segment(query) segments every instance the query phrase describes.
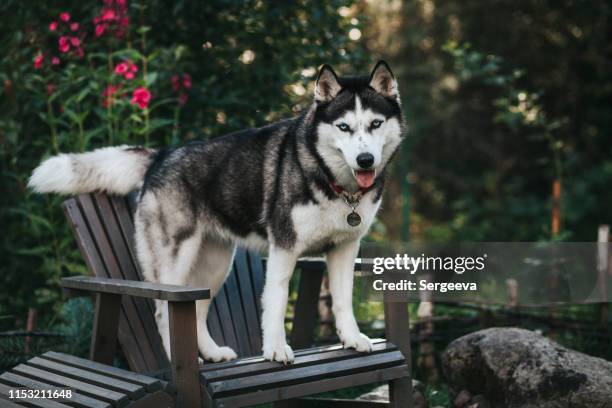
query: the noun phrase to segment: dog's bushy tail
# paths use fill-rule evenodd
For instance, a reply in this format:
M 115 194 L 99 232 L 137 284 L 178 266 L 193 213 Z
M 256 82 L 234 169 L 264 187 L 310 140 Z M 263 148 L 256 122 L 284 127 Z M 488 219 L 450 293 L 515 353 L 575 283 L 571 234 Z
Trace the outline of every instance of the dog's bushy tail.
M 156 150 L 124 145 L 122 146 L 101 148 L 90 152 L 79 154 L 61 154 L 50 158 L 41 163 L 33 172 L 27 186 L 40 193 L 77 194 L 95 192 L 104 192 L 123 195 L 141 187 L 147 170 L 152 161 Z

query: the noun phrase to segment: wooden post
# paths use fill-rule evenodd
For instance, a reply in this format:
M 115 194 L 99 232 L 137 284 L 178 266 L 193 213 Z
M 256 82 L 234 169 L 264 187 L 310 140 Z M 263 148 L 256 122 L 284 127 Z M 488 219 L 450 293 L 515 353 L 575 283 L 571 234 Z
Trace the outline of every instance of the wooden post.
M 199 377 L 197 335 L 196 306 L 195 300 L 185 302 L 168 302 L 170 338 L 171 354 L 172 377 L 177 390 L 177 408 L 195 408 L 201 406 L 201 391 Z
M 599 307 L 600 309 L 600 324 L 602 328 L 607 329 L 608 325 L 609 306 L 608 303 L 608 276 L 609 249 L 610 225 L 600 225 L 598 231 L 598 257 L 597 261 L 598 277 L 598 284 L 600 291 L 601 302 Z
M 553 239 L 558 236 L 560 232 L 561 220 L 560 204 L 561 200 L 561 181 L 558 179 L 554 179 L 552 186 L 552 202 L 551 225 L 551 235 Z
M 412 385 L 411 345 L 410 340 L 409 315 L 406 302 L 385 302 L 384 305 L 386 336 L 388 340 L 394 343 L 402 352 L 405 358 L 408 368 L 409 376 L 395 380 L 389 381 L 389 398 L 391 407 L 414 408 Z
M 26 332 L 31 333 L 35 331 L 36 325 L 36 321 L 37 313 L 35 308 L 29 308 L 28 311 L 26 326 Z M 30 353 L 30 346 L 31 338 L 28 334 L 25 338 L 25 342 L 24 349 L 25 353 Z
M 121 306 L 121 295 L 105 293 L 98 293 L 95 297 L 95 309 L 93 329 L 90 351 L 90 360 L 105 364 L 112 365 L 116 349 L 118 325 Z

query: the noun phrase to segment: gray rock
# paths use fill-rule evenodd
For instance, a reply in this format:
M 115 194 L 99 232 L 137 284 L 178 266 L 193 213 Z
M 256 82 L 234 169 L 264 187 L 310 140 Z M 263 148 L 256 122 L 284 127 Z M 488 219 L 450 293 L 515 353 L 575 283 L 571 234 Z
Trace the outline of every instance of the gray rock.
M 445 374 L 451 388 L 456 391 L 467 390 L 474 395 L 482 393 L 491 406 L 498 408 L 612 408 L 612 363 L 602 359 L 586 355 L 566 348 L 534 332 L 516 328 L 492 328 L 472 333 L 453 341 L 443 353 L 442 363 Z

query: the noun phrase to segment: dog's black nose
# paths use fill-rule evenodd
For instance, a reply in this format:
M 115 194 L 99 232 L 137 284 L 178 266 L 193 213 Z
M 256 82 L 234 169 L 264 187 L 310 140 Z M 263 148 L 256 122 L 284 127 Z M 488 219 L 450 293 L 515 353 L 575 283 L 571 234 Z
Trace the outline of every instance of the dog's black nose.
M 372 154 L 368 153 L 362 153 L 357 156 L 356 160 L 358 165 L 363 169 L 368 169 L 373 165 L 374 161 L 374 157 Z

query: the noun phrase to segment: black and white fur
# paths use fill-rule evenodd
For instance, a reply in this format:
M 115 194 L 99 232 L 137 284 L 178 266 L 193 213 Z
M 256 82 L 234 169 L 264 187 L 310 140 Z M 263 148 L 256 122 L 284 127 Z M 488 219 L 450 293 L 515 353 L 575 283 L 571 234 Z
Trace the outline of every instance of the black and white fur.
M 34 171 L 28 185 L 37 191 L 69 194 L 103 191 L 113 194 L 124 194 L 141 188 L 135 219 L 137 252 L 146 280 L 164 283 L 209 287 L 214 295 L 220 288 L 228 274 L 236 244 L 268 252 L 267 274 L 262 299 L 263 354 L 266 359 L 286 363 L 294 360 L 292 349 L 287 345 L 284 324 L 289 282 L 298 258 L 305 254 L 322 253 L 326 254 L 337 332 L 344 345 L 365 352 L 371 351 L 371 341 L 359 331 L 352 309 L 353 270 L 360 240 L 368 230 L 380 206 L 385 167 L 402 140 L 402 118 L 396 81 L 387 64 L 380 61 L 369 77 L 338 77 L 329 66 L 322 66 L 315 87 L 315 101 L 298 117 L 255 129 L 244 130 L 204 142 L 197 142 L 173 149 L 154 150 L 124 146 L 104 148 L 83 154 L 62 154 L 46 160 Z M 206 321 L 210 300 L 197 302 L 199 349 L 205 358 L 213 361 L 230 360 L 237 356 L 231 348 L 218 346 L 208 332 Z M 369 172 L 376 175 L 355 209 L 363 221 L 353 228 L 346 222 L 351 210 L 333 184 L 348 193 L 358 192 L 357 173 L 363 170 L 356 157 L 364 153 L 370 154 Z M 156 317 L 166 350 L 169 346 L 167 308 L 157 305 Z

